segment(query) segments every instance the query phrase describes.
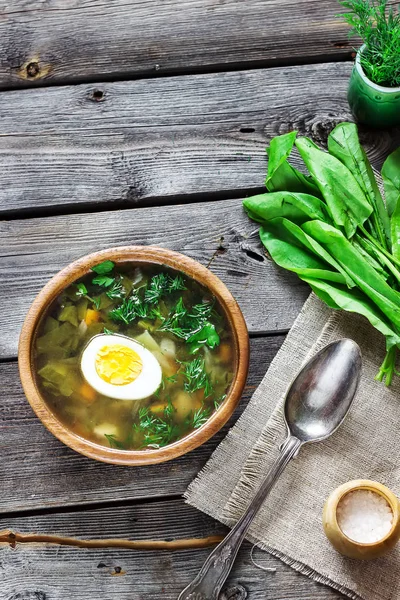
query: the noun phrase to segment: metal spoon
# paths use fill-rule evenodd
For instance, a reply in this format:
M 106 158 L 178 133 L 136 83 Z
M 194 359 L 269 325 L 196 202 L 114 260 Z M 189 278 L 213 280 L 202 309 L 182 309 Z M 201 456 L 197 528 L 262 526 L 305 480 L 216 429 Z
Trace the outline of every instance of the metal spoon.
M 346 416 L 355 395 L 361 374 L 361 353 L 357 344 L 349 339 L 343 339 L 326 346 L 320 351 L 304 366 L 291 385 L 285 399 L 284 412 L 288 433 L 287 440 L 280 446 L 280 455 L 272 466 L 245 513 L 226 537 L 214 550 L 206 560 L 198 575 L 180 595 L 178 600 L 216 600 L 232 567 L 240 546 L 250 525 L 273 486 L 291 459 L 295 457 L 303 444 L 324 440 L 337 430 Z

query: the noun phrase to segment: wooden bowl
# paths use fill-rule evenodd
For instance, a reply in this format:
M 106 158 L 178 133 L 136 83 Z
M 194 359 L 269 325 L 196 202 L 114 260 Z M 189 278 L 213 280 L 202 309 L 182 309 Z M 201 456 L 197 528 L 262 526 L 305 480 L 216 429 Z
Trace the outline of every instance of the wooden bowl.
M 377 482 L 370 480 L 354 480 L 341 485 L 332 492 L 326 501 L 323 512 L 323 524 L 325 532 L 329 540 L 336 550 L 345 556 L 356 559 L 367 560 L 377 558 L 384 555 L 394 547 L 400 538 L 400 504 L 398 498 L 385 486 Z M 368 490 L 376 493 L 384 497 L 391 509 L 393 514 L 393 520 L 391 529 L 387 535 L 379 541 L 371 543 L 363 543 L 354 541 L 344 534 L 337 521 L 337 508 L 339 503 L 347 494 L 357 490 Z
M 246 382 L 249 360 L 249 341 L 247 329 L 241 310 L 229 291 L 219 278 L 199 263 L 182 254 L 161 248 L 149 246 L 129 246 L 109 249 L 90 254 L 72 263 L 57 274 L 45 285 L 32 304 L 24 322 L 20 335 L 18 355 L 20 377 L 25 394 L 35 413 L 46 427 L 63 443 L 85 456 L 108 463 L 134 466 L 164 462 L 182 455 L 201 445 L 214 435 L 230 418 L 240 399 Z M 72 431 L 57 418 L 46 403 L 37 385 L 34 373 L 32 349 L 36 331 L 44 313 L 62 290 L 89 272 L 91 267 L 107 259 L 117 263 L 128 262 L 148 263 L 167 266 L 184 273 L 206 287 L 217 300 L 225 314 L 233 335 L 235 362 L 234 377 L 226 398 L 220 407 L 203 426 L 174 443 L 159 449 L 148 449 L 140 451 L 128 451 L 104 447 L 81 437 Z

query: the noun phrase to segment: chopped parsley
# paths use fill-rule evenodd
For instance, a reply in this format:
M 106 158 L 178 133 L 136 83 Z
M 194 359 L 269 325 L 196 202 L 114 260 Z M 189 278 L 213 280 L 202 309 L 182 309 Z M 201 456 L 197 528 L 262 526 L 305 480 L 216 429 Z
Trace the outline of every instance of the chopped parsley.
M 98 285 L 104 287 L 109 287 L 114 283 L 115 279 L 106 275 L 99 275 L 94 278 L 93 278 L 92 282 L 94 285 Z
M 91 268 L 92 271 L 99 275 L 103 275 L 108 273 L 112 271 L 113 270 L 115 265 L 112 261 L 108 260 L 105 261 L 96 265 Z
M 76 283 L 76 288 L 75 293 L 77 298 L 84 298 L 92 302 L 96 309 L 97 310 L 99 310 L 101 302 L 101 301 L 100 297 L 97 297 L 93 298 L 88 295 L 88 291 L 85 284 L 83 283 L 78 283 L 77 285 Z

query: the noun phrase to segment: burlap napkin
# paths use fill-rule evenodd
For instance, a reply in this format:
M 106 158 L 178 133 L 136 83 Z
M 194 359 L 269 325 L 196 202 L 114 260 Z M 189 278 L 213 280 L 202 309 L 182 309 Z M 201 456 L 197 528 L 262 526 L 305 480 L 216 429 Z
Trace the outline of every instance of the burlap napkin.
M 248 538 L 303 573 L 335 588 L 353 598 L 392 600 L 400 598 L 400 548 L 395 549 L 387 557 L 366 563 L 342 557 L 331 547 L 323 532 L 321 515 L 325 499 L 336 486 L 351 479 L 370 478 L 385 484 L 400 495 L 399 455 L 400 451 L 400 389 L 398 377 L 389 390 L 373 379 L 384 356 L 384 339 L 363 318 L 353 314 L 329 311 L 315 296 L 311 295 L 245 411 L 188 490 L 186 496 L 190 504 L 228 525 L 235 523 L 247 506 L 255 487 L 278 453 L 278 444 L 286 437 L 282 414 L 282 402 L 289 384 L 307 358 L 327 343 L 345 337 L 353 338 L 360 346 L 363 356 L 363 374 L 358 394 L 346 422 L 328 441 L 303 447 L 298 458 L 290 463 L 251 527 Z

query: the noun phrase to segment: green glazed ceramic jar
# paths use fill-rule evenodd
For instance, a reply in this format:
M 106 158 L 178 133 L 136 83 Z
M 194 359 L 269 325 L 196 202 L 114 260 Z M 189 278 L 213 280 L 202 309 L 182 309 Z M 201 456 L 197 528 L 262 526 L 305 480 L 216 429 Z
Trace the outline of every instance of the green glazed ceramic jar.
M 356 120 L 371 127 L 382 128 L 389 128 L 400 124 L 400 87 L 391 88 L 378 85 L 370 81 L 366 76 L 362 68 L 360 60 L 360 55 L 365 47 L 364 45 L 358 51 L 350 80 L 348 94 L 349 105 Z

